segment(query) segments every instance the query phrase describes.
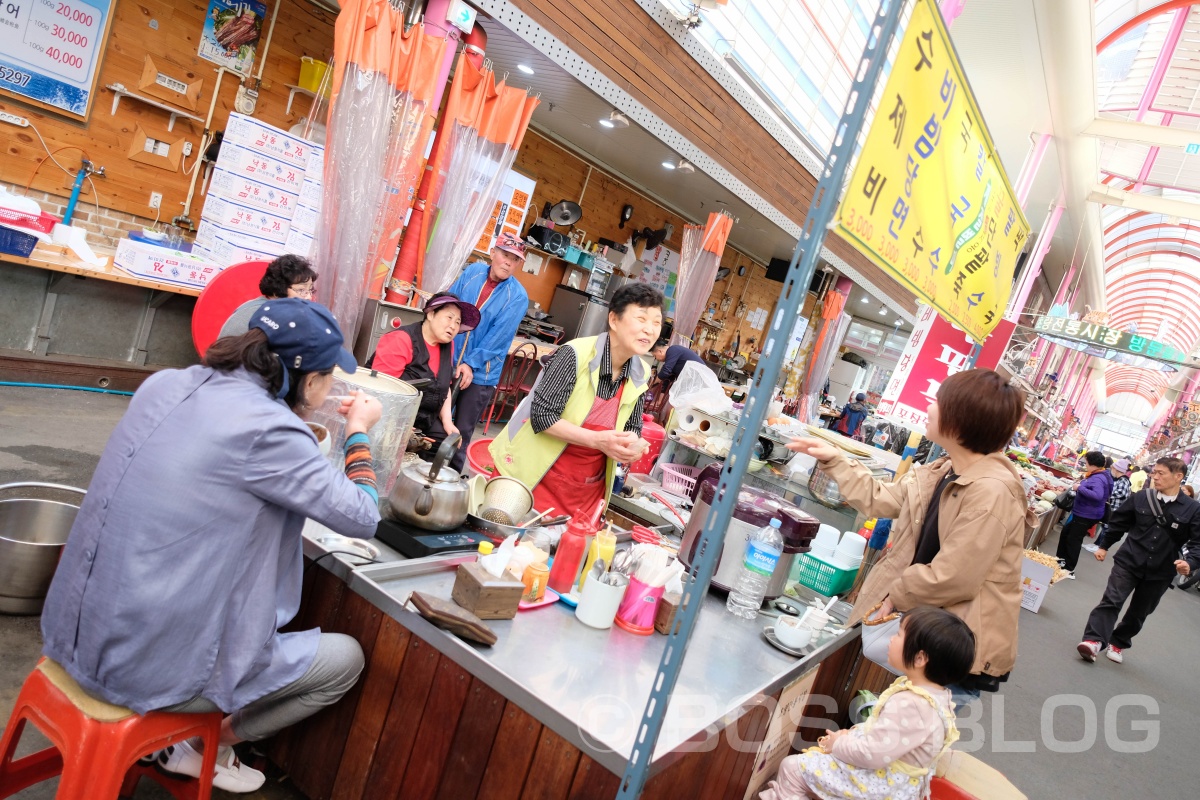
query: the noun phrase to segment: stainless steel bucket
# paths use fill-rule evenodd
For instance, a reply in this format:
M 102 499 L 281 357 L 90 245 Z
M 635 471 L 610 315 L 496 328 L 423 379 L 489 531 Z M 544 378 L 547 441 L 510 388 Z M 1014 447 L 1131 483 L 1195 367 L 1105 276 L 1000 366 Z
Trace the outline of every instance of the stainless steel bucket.
M 30 615 L 40 613 L 58 562 L 79 508 L 76 504 L 48 499 L 18 496 L 7 498 L 0 497 L 0 614 Z M 85 495 L 85 490 L 62 485 L 34 482 L 20 482 L 0 486 L 0 494 L 7 494 L 17 490 L 41 489 Z

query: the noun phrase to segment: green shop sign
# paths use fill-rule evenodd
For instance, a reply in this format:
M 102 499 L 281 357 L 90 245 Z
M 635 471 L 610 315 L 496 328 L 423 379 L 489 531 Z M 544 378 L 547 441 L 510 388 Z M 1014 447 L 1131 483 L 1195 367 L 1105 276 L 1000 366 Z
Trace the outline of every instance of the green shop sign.
M 1044 338 L 1066 347 L 1084 352 L 1092 356 L 1132 366 L 1170 372 L 1176 371 L 1180 367 L 1200 367 L 1200 360 L 1168 344 L 1097 324 L 1055 316 L 1043 316 L 1035 323 L 1035 331 Z

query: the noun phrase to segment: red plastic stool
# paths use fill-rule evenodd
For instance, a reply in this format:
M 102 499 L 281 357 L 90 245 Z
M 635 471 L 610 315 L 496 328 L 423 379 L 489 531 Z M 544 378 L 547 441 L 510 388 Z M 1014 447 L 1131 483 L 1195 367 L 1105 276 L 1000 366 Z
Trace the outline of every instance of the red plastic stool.
M 0 743 L 0 798 L 6 798 L 31 785 L 61 774 L 56 798 L 62 800 L 111 800 L 131 793 L 138 779 L 144 775 L 158 777 L 152 768 L 134 767 L 139 757 L 192 737 L 201 737 L 205 747 L 200 780 L 179 780 L 164 777 L 160 782 L 175 798 L 210 800 L 222 714 L 218 712 L 201 714 L 151 712 L 141 716 L 126 708 L 109 704 L 87 695 L 58 663 L 43 658 L 23 685 Z M 26 722 L 31 721 L 55 746 L 14 761 L 13 755 Z

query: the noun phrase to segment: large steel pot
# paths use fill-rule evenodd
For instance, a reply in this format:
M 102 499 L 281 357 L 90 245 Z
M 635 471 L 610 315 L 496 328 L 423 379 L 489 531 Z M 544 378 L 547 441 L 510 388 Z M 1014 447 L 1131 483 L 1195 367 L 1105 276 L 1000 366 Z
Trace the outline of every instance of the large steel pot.
M 0 613 L 28 615 L 40 613 L 62 552 L 79 509 L 79 505 L 47 499 L 28 497 L 0 498 Z M 63 485 L 34 482 L 21 482 L 0 486 L 0 493 L 21 489 L 44 489 L 85 495 L 85 490 Z
M 446 465 L 457 449 L 461 435 L 446 436 L 439 448 L 432 463 L 419 462 L 402 467 L 388 496 L 392 516 L 397 521 L 432 531 L 460 530 L 469 512 L 469 486 L 459 473 Z

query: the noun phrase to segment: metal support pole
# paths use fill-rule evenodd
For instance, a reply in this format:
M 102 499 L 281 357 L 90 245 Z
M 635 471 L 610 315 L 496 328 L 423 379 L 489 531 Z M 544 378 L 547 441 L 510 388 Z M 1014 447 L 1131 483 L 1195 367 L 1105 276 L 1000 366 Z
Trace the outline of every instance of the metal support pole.
M 845 180 L 864 118 L 900 20 L 904 0 L 882 0 L 874 21 L 829 154 L 815 190 L 800 239 L 794 251 L 784 286 L 731 448 L 719 478 L 714 505 L 706 519 L 692 566 L 685 578 L 683 598 L 665 647 L 616 799 L 634 800 L 640 796 L 650 772 L 651 761 L 679 673 L 708 588 L 745 473 L 785 356 L 788 339 L 814 273 L 823 242 L 836 211 L 839 192 Z

